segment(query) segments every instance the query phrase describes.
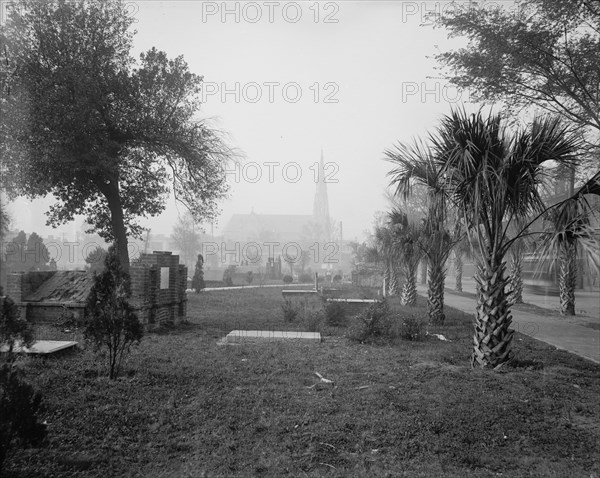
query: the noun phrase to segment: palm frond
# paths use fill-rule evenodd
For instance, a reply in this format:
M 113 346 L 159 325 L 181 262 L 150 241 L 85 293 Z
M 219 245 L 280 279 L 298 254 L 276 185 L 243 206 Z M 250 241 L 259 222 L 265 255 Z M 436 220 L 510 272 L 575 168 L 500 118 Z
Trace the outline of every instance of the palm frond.
M 503 256 L 510 244 L 507 240 L 507 230 L 513 218 L 524 217 L 533 212 L 541 212 L 543 208 L 539 187 L 545 178 L 544 163 L 552 160 L 560 164 L 575 165 L 581 141 L 558 119 L 545 116 L 536 118 L 530 128 L 511 135 L 502 125 L 500 115 L 489 115 L 485 118 L 480 112 L 468 115 L 464 110 L 454 111 L 443 120 L 438 134 L 432 137 L 437 161 L 446 178 L 453 202 L 462 210 L 469 227 L 482 228 L 487 246 L 493 254 Z
M 590 178 L 575 194 L 576 197 L 581 197 L 588 194 L 600 196 L 600 170 L 595 175 Z
M 598 217 L 598 210 L 593 208 L 584 196 L 570 198 L 558 204 L 547 211 L 544 217 L 546 225 L 544 230 L 540 235 L 540 240 L 537 250 L 538 256 L 542 259 L 549 259 L 551 267 L 560 257 L 561 252 L 567 244 L 576 244 L 580 257 L 593 267 L 600 268 L 600 261 L 598 254 L 600 247 L 600 231 L 592 226 L 592 219 Z
M 391 177 L 390 185 L 396 187 L 396 194 L 406 200 L 410 196 L 413 184 L 417 183 L 425 186 L 434 193 L 443 193 L 443 190 L 437 168 L 430 146 L 419 140 L 415 140 L 412 144 L 400 143 L 393 148 L 389 149 L 384 152 L 386 160 L 393 163 L 397 166 L 386 175 Z

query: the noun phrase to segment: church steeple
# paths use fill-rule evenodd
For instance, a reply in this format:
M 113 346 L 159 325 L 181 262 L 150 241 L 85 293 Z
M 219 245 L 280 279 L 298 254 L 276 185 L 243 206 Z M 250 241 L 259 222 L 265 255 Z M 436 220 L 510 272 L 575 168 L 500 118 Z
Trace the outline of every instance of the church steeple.
M 323 150 L 321 147 L 321 154 L 317 177 L 316 188 L 313 210 L 313 219 L 320 229 L 321 235 L 320 239 L 326 242 L 331 241 L 331 222 L 329 212 L 327 189 L 327 184 L 325 180 L 324 167 L 324 159 Z

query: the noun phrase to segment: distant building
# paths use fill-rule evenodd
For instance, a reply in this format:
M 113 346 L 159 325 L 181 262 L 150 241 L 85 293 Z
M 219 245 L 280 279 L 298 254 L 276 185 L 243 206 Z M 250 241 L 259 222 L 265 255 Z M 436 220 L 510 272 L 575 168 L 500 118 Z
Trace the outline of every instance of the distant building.
M 286 245 L 290 245 L 288 254 L 293 257 L 296 253 L 296 248 L 290 246 L 294 244 L 300 245 L 301 251 L 311 256 L 309 263 L 300 264 L 295 269 L 309 267 L 318 269 L 322 268 L 323 260 L 328 254 L 333 257 L 335 253 L 333 226 L 329 211 L 327 184 L 325 180 L 323 152 L 321 151 L 319 174 L 314 198 L 312 215 L 264 214 L 258 214 L 253 211 L 249 214 L 234 214 L 222 230 L 223 241 L 227 251 L 234 251 L 239 247 L 240 253 L 237 262 L 233 253 L 226 254 L 227 264 L 244 263 L 248 259 L 243 252 L 245 247 L 250 252 L 253 242 L 259 246 L 262 257 L 261 264 L 265 266 L 269 259 L 273 259 L 280 256 L 284 252 Z M 278 244 L 270 247 L 268 243 Z
M 262 214 L 257 214 L 253 211 L 249 214 L 234 214 L 224 228 L 222 234 L 226 241 L 241 242 L 256 242 L 261 243 L 271 241 L 283 243 L 294 241 L 301 241 L 306 235 L 307 241 L 315 222 L 313 216 L 309 215 Z

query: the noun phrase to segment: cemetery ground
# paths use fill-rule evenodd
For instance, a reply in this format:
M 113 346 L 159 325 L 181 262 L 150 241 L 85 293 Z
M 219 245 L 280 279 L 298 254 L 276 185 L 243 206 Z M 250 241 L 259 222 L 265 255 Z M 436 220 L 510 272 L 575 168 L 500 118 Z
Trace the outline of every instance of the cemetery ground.
M 472 316 L 447 308 L 447 324 L 434 330 L 451 341 L 442 341 L 430 335 L 421 341 L 394 339 L 391 343 L 365 344 L 350 342 L 346 336 L 353 327 L 330 327 L 300 318 L 294 323 L 283 320 L 281 288 L 220 291 L 188 295 L 188 323 L 147 334 L 129 358 L 120 379 L 112 382 L 99 373 L 102 364 L 89 349 L 43 359 L 30 357 L 18 362 L 43 396 L 49 437 L 42 449 L 13 449 L 4 470 L 9 477 L 116 476 L 165 477 L 309 476 L 504 477 L 600 477 L 600 366 L 516 332 L 514 342 L 515 362 L 497 372 L 470 369 Z M 218 346 L 217 341 L 234 329 L 259 330 L 306 330 L 321 327 L 323 343 L 292 341 Z M 401 307 L 395 298 L 389 302 L 397 319 L 426 311 L 423 297 L 415 307 Z M 334 382 L 322 383 L 315 372 Z M 320 306 L 309 299 L 307 309 Z

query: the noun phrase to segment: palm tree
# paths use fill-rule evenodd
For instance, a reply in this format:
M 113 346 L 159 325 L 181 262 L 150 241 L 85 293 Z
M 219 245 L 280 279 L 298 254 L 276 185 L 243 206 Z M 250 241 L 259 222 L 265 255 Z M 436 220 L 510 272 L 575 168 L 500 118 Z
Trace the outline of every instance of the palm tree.
M 444 294 L 446 271 L 445 264 L 452 249 L 453 241 L 448 231 L 439 227 L 439 223 L 434 223 L 431 219 L 427 218 L 419 245 L 427 259 L 428 265 L 428 294 L 427 309 L 429 318 L 432 323 L 438 325 L 443 324 L 445 320 L 444 307 Z
M 441 324 L 445 321 L 444 308 L 444 286 L 446 273 L 445 264 L 451 250 L 452 242 L 450 235 L 445 226 L 447 217 L 446 202 L 446 193 L 444 187 L 444 178 L 439 173 L 439 166 L 436 162 L 429 147 L 418 141 L 411 145 L 399 144 L 394 148 L 385 152 L 386 159 L 397 166 L 387 174 L 392 177 L 390 186 L 396 186 L 396 195 L 402 196 L 405 201 L 411 194 L 415 183 L 426 188 L 427 192 L 428 211 L 424 223 L 422 240 L 419 244 L 424 252 L 423 263 L 428 273 L 428 315 L 432 323 Z
M 394 218 L 393 213 L 389 213 L 387 219 L 387 223 L 376 226 L 374 235 L 377 246 L 379 250 L 379 255 L 383 258 L 384 268 L 384 291 L 385 295 L 398 295 L 400 286 L 400 275 L 398 269 L 398 255 L 394 243 Z
M 481 112 L 469 115 L 463 110 L 453 112 L 444 118 L 433 140 L 437 160 L 446 178 L 446 185 L 453 201 L 464 218 L 468 231 L 473 231 L 478 245 L 478 265 L 475 278 L 477 282 L 477 300 L 472 364 L 487 368 L 498 368 L 511 359 L 511 346 L 514 330 L 510 329 L 512 317 L 506 290 L 509 280 L 506 274 L 505 257 L 511 245 L 525 233 L 522 229 L 509 238 L 509 232 L 514 221 L 536 212 L 540 215 L 544 209 L 538 187 L 545 177 L 545 163 L 550 160 L 563 164 L 574 164 L 580 141 L 556 119 L 545 117 L 536 117 L 530 127 L 519 131 L 512 135 L 503 127 L 500 115 L 482 116 Z
M 401 305 L 413 305 L 416 303 L 417 293 L 416 282 L 418 265 L 422 256 L 421 249 L 419 245 L 421 230 L 415 223 L 409 222 L 405 213 L 398 209 L 394 209 L 390 214 L 390 228 L 393 234 L 393 245 L 395 257 L 400 264 L 400 268 L 404 277 L 404 281 L 401 292 Z
M 598 234 L 591 225 L 591 219 L 597 211 L 586 198 L 587 194 L 600 196 L 600 172 L 598 172 L 581 187 L 577 193 L 558 204 L 544 215 L 547 225 L 542 235 L 540 254 L 541 258 L 550 258 L 554 263 L 557 259 L 560 265 L 558 280 L 559 278 L 560 311 L 562 315 L 575 315 L 575 291 L 577 276 L 577 260 L 579 256 L 585 256 L 592 267 L 598 267 Z

